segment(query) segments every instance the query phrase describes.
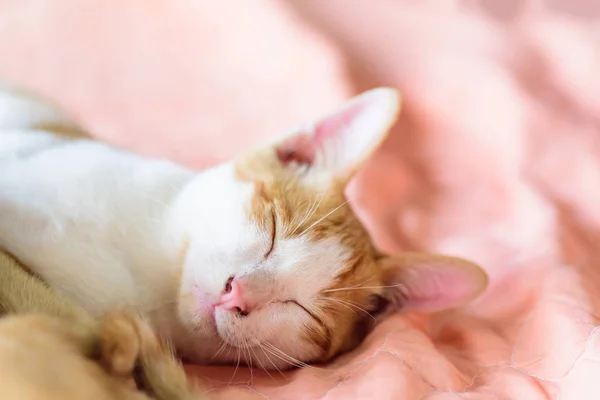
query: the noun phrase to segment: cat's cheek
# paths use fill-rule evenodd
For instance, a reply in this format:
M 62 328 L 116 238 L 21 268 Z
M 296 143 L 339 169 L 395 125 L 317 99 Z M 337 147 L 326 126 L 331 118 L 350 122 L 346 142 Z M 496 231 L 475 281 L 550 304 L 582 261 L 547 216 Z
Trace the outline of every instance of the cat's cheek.
M 191 303 L 194 308 L 198 314 L 203 315 L 210 315 L 214 314 L 215 309 L 214 305 L 215 301 L 214 297 L 209 295 L 205 290 L 201 289 L 198 285 L 193 285 L 191 292 Z
M 177 308 L 177 315 L 179 322 L 187 332 L 194 332 L 194 335 L 199 334 L 202 336 L 215 336 L 217 333 L 214 318 L 212 313 L 208 307 L 203 308 L 198 306 L 198 301 L 196 298 L 188 296 L 180 296 Z

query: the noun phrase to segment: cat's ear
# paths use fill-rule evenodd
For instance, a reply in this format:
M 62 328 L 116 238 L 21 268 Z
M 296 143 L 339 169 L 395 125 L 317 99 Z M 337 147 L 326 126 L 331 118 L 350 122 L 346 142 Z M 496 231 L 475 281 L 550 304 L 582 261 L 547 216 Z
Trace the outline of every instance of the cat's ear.
M 347 181 L 360 166 L 373 152 L 383 140 L 396 119 L 400 108 L 400 96 L 397 90 L 390 88 L 378 88 L 366 92 L 349 100 L 336 111 L 329 114 L 310 126 L 303 128 L 276 144 L 275 149 L 279 160 L 285 165 L 293 163 L 308 167 L 308 171 L 321 174 L 329 179 Z
M 476 298 L 488 287 L 488 277 L 481 267 L 469 261 L 459 258 L 435 254 L 419 253 L 406 253 L 398 256 L 387 257 L 379 261 L 384 274 L 384 285 L 386 285 L 384 295 L 391 305 L 391 309 L 396 309 L 434 312 L 461 306 Z

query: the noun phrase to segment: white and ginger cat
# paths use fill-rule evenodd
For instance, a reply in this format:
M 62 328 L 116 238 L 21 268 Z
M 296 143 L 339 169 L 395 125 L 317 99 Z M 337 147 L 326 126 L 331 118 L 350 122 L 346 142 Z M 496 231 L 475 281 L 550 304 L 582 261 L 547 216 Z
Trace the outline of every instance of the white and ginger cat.
M 324 362 L 356 345 L 363 337 L 371 315 L 402 309 L 433 311 L 459 306 L 477 297 L 487 286 L 487 275 L 473 262 L 441 255 L 407 253 L 390 257 L 379 254 L 346 200 L 343 189 L 359 167 L 383 141 L 400 108 L 399 94 L 393 89 L 378 88 L 351 99 L 337 111 L 278 140 L 252 150 L 231 161 L 199 173 L 168 161 L 149 158 L 96 141 L 55 134 L 64 126 L 66 134 L 76 126 L 51 107 L 7 89 L 0 96 L 0 248 L 11 253 L 54 288 L 96 315 L 124 307 L 133 307 L 145 314 L 188 360 L 204 363 L 245 363 L 264 368 L 283 368 L 310 362 Z

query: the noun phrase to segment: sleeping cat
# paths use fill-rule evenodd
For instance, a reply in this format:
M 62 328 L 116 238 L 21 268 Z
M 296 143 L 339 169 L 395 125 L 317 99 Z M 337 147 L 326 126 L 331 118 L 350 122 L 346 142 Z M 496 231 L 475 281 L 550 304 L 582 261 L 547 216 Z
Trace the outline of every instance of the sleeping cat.
M 487 286 L 487 275 L 476 265 L 463 259 L 433 254 L 401 254 L 391 257 L 378 253 L 344 196 L 344 188 L 359 167 L 381 143 L 396 118 L 401 103 L 395 89 L 378 88 L 351 99 L 338 110 L 275 141 L 248 151 L 235 159 L 199 173 L 168 161 L 144 157 L 97 141 L 59 136 L 47 126 L 76 126 L 56 110 L 9 89 L 0 94 L 0 249 L 6 249 L 54 288 L 97 316 L 115 308 L 131 307 L 143 312 L 188 360 L 204 363 L 244 363 L 267 369 L 323 362 L 357 345 L 372 322 L 372 316 L 402 309 L 433 311 L 459 306 L 479 295 Z

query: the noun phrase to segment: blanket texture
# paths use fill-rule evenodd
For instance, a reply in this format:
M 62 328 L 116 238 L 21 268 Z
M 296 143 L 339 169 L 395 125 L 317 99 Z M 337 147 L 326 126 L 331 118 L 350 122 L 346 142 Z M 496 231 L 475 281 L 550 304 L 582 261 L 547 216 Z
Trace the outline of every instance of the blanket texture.
M 246 369 L 189 367 L 190 373 L 203 381 L 217 399 L 469 399 L 600 399 L 600 335 L 597 328 L 600 311 L 600 88 L 600 37 L 598 27 L 600 6 L 594 1 L 438 1 L 307 0 L 283 2 L 256 0 L 251 5 L 233 0 L 158 2 L 134 0 L 107 7 L 103 0 L 56 0 L 50 8 L 40 1 L 0 2 L 0 76 L 51 96 L 76 113 L 100 138 L 149 154 L 164 155 L 197 168 L 220 161 L 305 119 L 315 117 L 354 92 L 381 85 L 394 85 L 404 93 L 405 111 L 389 139 L 352 184 L 347 193 L 382 249 L 392 252 L 408 249 L 444 252 L 473 259 L 485 267 L 492 279 L 488 293 L 467 308 L 433 315 L 399 314 L 383 322 L 356 351 L 338 358 L 333 364 L 278 374 Z

